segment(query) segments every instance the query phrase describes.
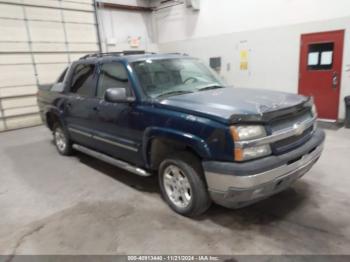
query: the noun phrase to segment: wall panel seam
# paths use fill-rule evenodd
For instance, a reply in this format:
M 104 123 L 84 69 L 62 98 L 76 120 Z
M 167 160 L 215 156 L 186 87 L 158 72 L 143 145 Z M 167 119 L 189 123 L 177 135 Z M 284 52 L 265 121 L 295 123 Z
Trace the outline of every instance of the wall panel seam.
M 46 6 L 31 4 L 22 3 L 8 2 L 0 2 L 0 4 L 5 4 L 10 5 L 21 6 L 32 7 L 43 8 L 56 9 L 54 10 L 60 9 L 60 8 L 52 6 Z M 91 10 L 85 10 L 73 8 L 68 8 L 64 7 L 63 10 L 72 11 L 83 12 L 88 13 L 92 13 L 95 11 Z
M 59 24 L 63 22 L 62 21 L 54 20 L 36 19 L 34 19 L 28 18 L 27 21 L 42 22 L 59 23 Z M 81 22 L 71 21 L 66 21 L 65 23 L 70 24 L 74 24 L 91 25 L 96 26 L 96 23 Z M 26 20 L 21 18 L 4 17 L 0 17 L 0 19 L 5 20 L 22 21 Z M 63 12 L 62 9 L 59 11 Z M 61 1 L 63 0 L 58 0 Z

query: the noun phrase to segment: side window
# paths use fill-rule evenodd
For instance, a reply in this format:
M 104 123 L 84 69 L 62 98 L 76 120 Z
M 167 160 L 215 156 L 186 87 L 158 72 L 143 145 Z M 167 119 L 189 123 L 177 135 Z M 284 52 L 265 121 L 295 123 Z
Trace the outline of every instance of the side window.
M 100 74 L 98 82 L 97 95 L 98 98 L 103 98 L 104 96 L 105 91 L 109 88 L 114 88 L 123 87 L 127 89 L 127 93 L 130 94 L 130 92 L 127 72 L 125 68 L 121 63 L 115 63 L 107 63 L 102 65 L 101 67 Z
M 59 83 L 63 82 L 64 78 L 65 78 L 68 68 L 69 67 L 65 68 L 65 69 L 61 74 L 57 80 L 56 83 Z
M 84 96 L 93 96 L 95 89 L 95 82 L 93 78 L 94 78 L 95 65 L 91 64 L 79 64 L 75 69 L 73 75 L 70 90 L 71 93 L 75 93 Z

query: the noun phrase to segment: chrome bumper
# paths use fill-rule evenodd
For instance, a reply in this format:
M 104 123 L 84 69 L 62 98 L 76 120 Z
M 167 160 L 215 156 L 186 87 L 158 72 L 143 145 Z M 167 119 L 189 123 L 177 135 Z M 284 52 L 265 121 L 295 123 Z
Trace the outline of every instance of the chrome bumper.
M 321 154 L 323 149 L 323 142 L 311 152 L 305 154 L 297 160 L 291 162 L 264 172 L 246 176 L 231 174 L 230 175 L 211 172 L 205 172 L 205 175 L 211 197 L 213 201 L 224 206 L 234 208 L 245 206 L 279 192 L 287 188 L 296 180 L 305 174 L 313 165 L 317 161 Z
M 226 191 L 230 187 L 241 188 L 241 189 L 254 187 L 271 181 L 275 179 L 287 176 L 292 173 L 300 170 L 313 163 L 320 156 L 323 149 L 323 143 L 312 152 L 308 154 L 303 156 L 297 161 L 293 163 L 284 165 L 268 171 L 257 174 L 246 176 L 224 175 L 218 173 L 206 172 L 205 174 L 207 183 L 209 186 L 209 190 L 222 191 Z

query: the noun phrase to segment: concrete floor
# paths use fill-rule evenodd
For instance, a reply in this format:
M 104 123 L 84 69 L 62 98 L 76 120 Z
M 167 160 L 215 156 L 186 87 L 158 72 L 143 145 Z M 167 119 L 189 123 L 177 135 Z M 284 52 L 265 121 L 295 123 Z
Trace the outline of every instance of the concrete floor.
M 350 130 L 343 129 L 327 131 L 326 149 L 320 160 L 308 174 L 290 189 L 253 206 L 239 210 L 230 210 L 214 205 L 206 215 L 196 220 L 187 219 L 172 212 L 161 199 L 155 178 L 142 178 L 118 169 L 82 154 L 77 154 L 72 157 L 63 157 L 58 154 L 51 140 L 51 134 L 43 126 L 0 133 L 0 254 L 185 254 L 350 254 Z

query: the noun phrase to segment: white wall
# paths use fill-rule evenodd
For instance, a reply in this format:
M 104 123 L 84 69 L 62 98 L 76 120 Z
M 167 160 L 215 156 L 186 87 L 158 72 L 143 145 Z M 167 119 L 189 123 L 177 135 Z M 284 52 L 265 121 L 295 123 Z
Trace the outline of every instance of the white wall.
M 209 57 L 221 56 L 223 64 L 221 74 L 229 83 L 238 86 L 252 88 L 262 88 L 297 93 L 298 89 L 299 56 L 300 48 L 300 35 L 306 33 L 345 29 L 345 36 L 341 90 L 339 113 L 338 118 L 343 120 L 345 113 L 343 97 L 350 94 L 350 1 L 346 0 L 255 0 L 202 0 L 201 11 L 195 12 L 183 5 L 157 11 L 154 16 L 160 51 L 165 52 L 184 52 L 202 59 L 208 63 Z M 239 70 L 239 52 L 241 45 L 249 49 L 249 71 L 243 71 Z
M 297 93 L 298 89 L 299 56 L 300 48 L 300 35 L 306 33 L 345 29 L 345 44 L 339 112 L 339 119 L 344 118 L 344 108 L 343 97 L 350 94 L 350 0 L 201 0 L 201 11 L 195 11 L 184 4 L 159 10 L 152 13 L 117 10 L 100 10 L 99 14 L 105 51 L 118 51 L 131 49 L 127 41 L 128 36 L 141 36 L 141 44 L 138 49 L 167 52 L 184 52 L 203 59 L 208 63 L 209 57 L 221 55 L 223 62 L 221 74 L 229 84 L 251 88 L 262 88 Z M 239 71 L 239 52 L 241 45 L 249 49 L 249 71 Z M 160 0 L 147 1 L 143 0 L 102 0 L 114 3 L 143 6 L 155 6 Z M 115 45 L 107 45 L 107 40 L 115 39 Z
M 350 0 L 245 0 L 201 0 L 201 8 L 199 12 L 193 10 L 184 6 L 186 5 L 179 5 L 172 8 L 163 9 L 155 13 L 155 18 L 158 34 L 158 41 L 161 43 L 208 36 L 259 29 L 263 28 L 284 26 L 294 24 L 316 21 L 322 21 L 337 18 L 345 17 L 350 15 Z
M 137 50 L 158 51 L 157 44 L 155 43 L 155 39 L 152 20 L 152 13 L 146 12 L 123 10 L 119 10 L 101 7 L 103 8 L 99 8 L 98 14 L 103 51 L 108 52 L 128 50 L 132 49 Z M 107 2 L 126 5 L 141 6 L 148 6 L 148 1 L 142 0 L 104 0 L 101 2 Z M 138 48 L 130 47 L 128 40 L 129 37 L 141 37 L 140 44 Z

